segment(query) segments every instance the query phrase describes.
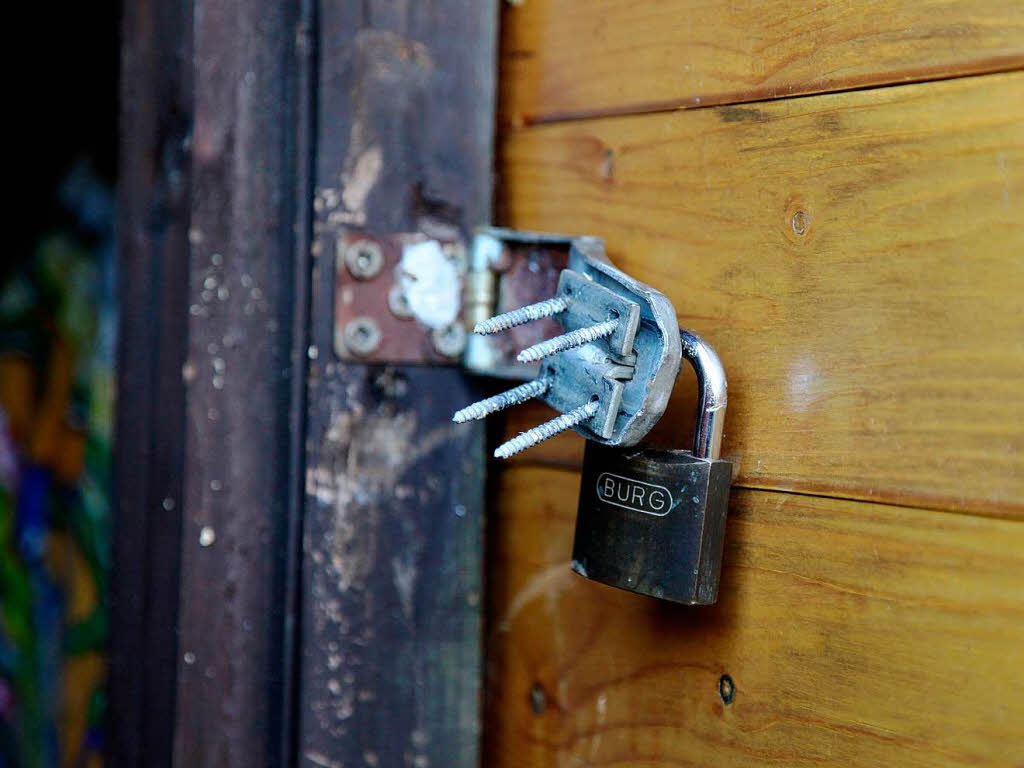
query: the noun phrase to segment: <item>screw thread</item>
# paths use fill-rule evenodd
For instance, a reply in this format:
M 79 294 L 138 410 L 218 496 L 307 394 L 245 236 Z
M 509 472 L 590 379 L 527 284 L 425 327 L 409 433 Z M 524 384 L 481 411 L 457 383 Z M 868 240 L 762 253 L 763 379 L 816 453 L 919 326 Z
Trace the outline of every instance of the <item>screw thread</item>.
M 492 317 L 477 324 L 474 329 L 474 333 L 484 335 L 496 333 L 516 326 L 564 312 L 568 307 L 569 303 L 567 299 L 562 297 L 555 297 Z
M 530 429 L 498 447 L 494 453 L 494 457 L 503 459 L 507 458 L 542 442 L 593 417 L 599 407 L 598 401 L 591 401 L 571 411 Z
M 518 386 L 512 389 L 474 403 L 456 412 L 453 417 L 453 421 L 457 423 L 480 419 L 514 405 L 520 404 L 540 395 L 547 391 L 549 384 L 545 379 L 537 379 Z
M 537 361 L 545 357 L 580 346 L 610 335 L 614 332 L 618 324 L 618 320 L 608 320 L 597 324 L 575 330 L 534 345 L 520 352 L 517 358 L 520 362 L 528 363 Z

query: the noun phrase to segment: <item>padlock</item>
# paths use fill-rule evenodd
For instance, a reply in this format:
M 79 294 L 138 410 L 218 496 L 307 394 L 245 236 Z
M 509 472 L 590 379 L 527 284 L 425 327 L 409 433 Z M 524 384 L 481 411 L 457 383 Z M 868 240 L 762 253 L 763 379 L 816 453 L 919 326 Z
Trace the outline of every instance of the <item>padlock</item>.
M 675 602 L 696 605 L 713 604 L 717 599 L 732 467 L 730 462 L 719 458 L 722 430 L 727 402 L 727 386 L 724 371 L 715 351 L 698 336 L 681 330 L 682 350 L 698 375 L 699 401 L 692 450 L 668 450 L 638 447 L 610 447 L 590 441 L 586 443 L 571 568 L 580 575 L 614 587 Z

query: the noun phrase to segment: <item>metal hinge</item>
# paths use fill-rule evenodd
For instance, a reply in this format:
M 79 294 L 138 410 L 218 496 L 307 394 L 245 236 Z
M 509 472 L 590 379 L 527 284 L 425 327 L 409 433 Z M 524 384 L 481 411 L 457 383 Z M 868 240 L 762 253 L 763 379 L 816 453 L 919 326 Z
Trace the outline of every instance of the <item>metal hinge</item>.
M 562 270 L 568 266 L 572 237 L 486 227 L 476 229 L 469 249 L 461 239 L 429 237 L 415 232 L 383 235 L 354 231 L 343 232 L 337 244 L 335 307 L 335 350 L 342 360 L 389 363 L 460 364 L 475 374 L 514 379 L 529 379 L 536 375 L 539 366 L 516 361 L 518 351 L 559 332 L 559 322 L 549 318 L 496 337 L 468 333 L 479 321 L 554 294 Z
M 644 437 L 664 412 L 681 362 L 681 341 L 674 308 L 663 294 L 621 272 L 607 259 L 600 238 L 542 234 L 487 227 L 476 230 L 469 250 L 460 242 L 439 240 L 416 234 L 374 236 L 363 233 L 346 234 L 338 241 L 335 346 L 341 358 L 393 363 L 460 363 L 472 373 L 528 382 L 455 413 L 456 422 L 477 419 L 514 404 L 536 397 L 563 415 L 500 447 L 497 455 L 509 455 L 570 427 L 589 439 L 606 445 L 632 446 Z

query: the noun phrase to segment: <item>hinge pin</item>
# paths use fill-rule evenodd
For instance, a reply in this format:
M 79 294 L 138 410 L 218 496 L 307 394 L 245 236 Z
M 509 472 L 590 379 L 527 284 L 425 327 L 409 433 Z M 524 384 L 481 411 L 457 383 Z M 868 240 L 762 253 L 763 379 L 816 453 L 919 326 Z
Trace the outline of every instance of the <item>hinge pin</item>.
M 599 409 L 599 402 L 595 399 L 549 421 L 532 428 L 499 446 L 494 453 L 495 458 L 505 459 L 520 452 L 536 445 L 593 417 Z
M 556 297 L 491 317 L 476 324 L 473 332 L 480 335 L 486 335 L 495 333 L 530 322 L 555 315 L 565 311 L 569 305 L 568 299 L 561 297 Z
M 581 328 L 534 345 L 520 352 L 517 358 L 520 362 L 528 363 L 537 361 L 548 356 L 581 346 L 612 334 L 618 326 L 618 320 L 612 319 L 594 325 Z
M 546 379 L 536 379 L 491 397 L 476 402 L 456 412 L 453 417 L 453 421 L 457 423 L 480 419 L 514 405 L 520 404 L 545 393 L 550 385 Z

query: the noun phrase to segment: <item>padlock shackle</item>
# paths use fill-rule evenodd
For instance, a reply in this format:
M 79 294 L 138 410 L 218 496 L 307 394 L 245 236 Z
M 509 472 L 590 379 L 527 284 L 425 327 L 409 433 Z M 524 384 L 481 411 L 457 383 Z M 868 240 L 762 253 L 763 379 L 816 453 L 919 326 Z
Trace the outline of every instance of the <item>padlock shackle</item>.
M 699 393 L 692 452 L 695 457 L 710 460 L 719 459 L 727 402 L 727 382 L 723 366 L 713 348 L 697 335 L 680 328 L 682 353 L 694 369 L 698 381 Z

